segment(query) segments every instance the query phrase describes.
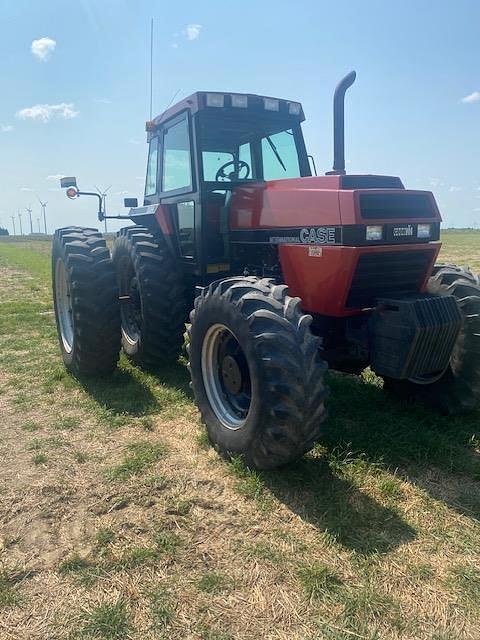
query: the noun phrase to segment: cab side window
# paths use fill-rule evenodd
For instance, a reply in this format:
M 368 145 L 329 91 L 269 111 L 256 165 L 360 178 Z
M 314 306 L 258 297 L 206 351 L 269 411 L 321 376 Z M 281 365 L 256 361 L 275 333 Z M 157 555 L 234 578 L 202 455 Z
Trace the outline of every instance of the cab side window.
M 174 205 L 176 209 L 180 255 L 185 258 L 193 258 L 195 255 L 195 204 L 192 200 Z
M 178 121 L 165 129 L 163 141 L 163 163 L 162 192 L 182 190 L 188 190 L 192 185 L 192 177 L 190 151 L 190 143 L 187 117 L 185 115 Z
M 157 136 L 150 141 L 147 169 L 145 189 L 145 196 L 155 195 L 157 191 L 158 160 L 158 154 L 159 140 Z

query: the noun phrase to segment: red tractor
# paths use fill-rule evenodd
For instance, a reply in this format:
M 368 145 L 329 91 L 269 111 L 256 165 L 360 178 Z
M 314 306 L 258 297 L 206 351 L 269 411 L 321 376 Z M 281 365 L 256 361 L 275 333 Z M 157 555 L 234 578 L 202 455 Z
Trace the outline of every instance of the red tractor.
M 248 94 L 197 92 L 146 124 L 149 149 L 143 207 L 133 199 L 125 199 L 130 224 L 118 232 L 111 254 L 101 234 L 93 228 L 71 227 L 56 230 L 53 242 L 53 284 L 56 318 L 64 364 L 75 376 L 106 375 L 115 369 L 121 347 L 137 365 L 153 369 L 176 361 L 181 352 L 187 323 L 189 366 L 195 400 L 214 446 L 225 457 L 240 455 L 249 466 L 273 468 L 300 457 L 318 441 L 326 415 L 326 368 L 357 374 L 368 366 L 384 380 L 384 388 L 402 398 L 414 398 L 447 413 L 475 410 L 480 405 L 480 287 L 478 277 L 461 267 L 437 264 L 441 216 L 431 192 L 406 189 L 398 177 L 375 175 L 346 175 L 344 167 L 344 95 L 355 79 L 354 71 L 339 83 L 334 98 L 334 168 L 324 177 L 313 176 L 302 133 L 303 107 L 297 102 Z M 95 194 L 79 191 L 73 177 L 61 180 L 70 197 Z M 99 219 L 106 217 L 99 197 Z

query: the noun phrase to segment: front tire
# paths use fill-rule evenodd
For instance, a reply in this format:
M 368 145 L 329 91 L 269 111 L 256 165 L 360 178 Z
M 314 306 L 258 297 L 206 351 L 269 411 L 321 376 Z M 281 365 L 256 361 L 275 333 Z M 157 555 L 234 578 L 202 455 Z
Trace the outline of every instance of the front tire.
M 273 280 L 250 277 L 233 277 L 211 284 L 195 301 L 195 308 L 190 317 L 189 366 L 195 398 L 211 442 L 223 457 L 231 458 L 239 454 L 248 466 L 262 469 L 278 467 L 298 458 L 311 449 L 319 437 L 326 414 L 324 403 L 327 392 L 323 378 L 327 367 L 319 356 L 320 341 L 310 332 L 311 317 L 302 313 L 299 299 L 288 296 L 286 285 L 276 285 Z
M 438 265 L 428 283 L 427 292 L 431 295 L 454 295 L 463 315 L 463 324 L 451 356 L 449 364 L 442 376 L 428 383 L 428 379 L 421 384 L 411 381 L 402 381 L 385 378 L 385 388 L 403 400 L 418 401 L 448 415 L 462 414 L 480 408 L 480 282 L 478 277 L 469 270 L 453 265 Z
M 114 269 L 104 238 L 96 229 L 76 227 L 67 227 L 55 231 L 52 248 L 52 278 L 55 315 L 60 346 L 65 367 L 75 376 L 89 376 L 110 374 L 116 367 L 120 348 L 120 322 L 118 292 Z
M 149 370 L 177 361 L 183 347 L 187 309 L 183 279 L 161 235 L 154 235 L 147 228 L 134 225 L 121 229 L 114 243 L 112 254 L 119 286 L 121 305 L 122 343 L 123 351 L 137 364 Z

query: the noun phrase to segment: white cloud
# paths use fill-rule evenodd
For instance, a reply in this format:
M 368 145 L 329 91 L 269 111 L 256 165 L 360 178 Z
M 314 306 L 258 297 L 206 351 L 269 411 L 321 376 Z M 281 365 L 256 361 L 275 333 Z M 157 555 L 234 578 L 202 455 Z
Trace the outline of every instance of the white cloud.
M 480 91 L 474 91 L 474 92 L 466 96 L 461 99 L 461 102 L 469 104 L 470 103 L 472 103 L 480 101 Z
M 56 117 L 64 119 L 71 119 L 77 117 L 80 112 L 75 110 L 73 103 L 62 103 L 58 104 L 39 104 L 19 110 L 16 114 L 17 117 L 21 119 L 28 119 L 37 120 L 45 123 Z
M 462 191 L 462 187 L 455 186 L 451 186 L 449 189 L 449 192 L 457 192 Z
M 99 104 L 111 104 L 112 102 L 112 101 L 106 98 L 94 98 L 94 102 L 95 102 Z
M 53 175 L 48 175 L 46 178 L 46 180 L 51 181 L 59 181 L 61 178 L 65 177 L 64 174 L 55 174 Z
M 14 127 L 11 125 L 2 125 L 1 124 L 0 129 L 2 133 L 7 133 L 13 131 Z
M 432 187 L 437 187 L 443 185 L 443 183 L 437 178 L 431 178 L 429 181 L 429 185 Z
M 32 192 L 35 191 L 31 188 L 27 187 L 22 187 L 21 186 L 20 191 L 27 192 Z
M 190 41 L 196 40 L 199 36 L 202 29 L 202 25 L 198 24 L 188 24 L 185 29 L 183 33 L 187 38 Z
M 55 49 L 56 45 L 56 41 L 49 37 L 45 37 L 32 41 L 31 46 L 31 51 L 34 56 L 43 61 L 47 61 L 51 56 Z
M 121 196 L 130 194 L 128 193 L 130 192 L 125 190 L 123 191 L 116 192 L 116 195 L 120 195 Z

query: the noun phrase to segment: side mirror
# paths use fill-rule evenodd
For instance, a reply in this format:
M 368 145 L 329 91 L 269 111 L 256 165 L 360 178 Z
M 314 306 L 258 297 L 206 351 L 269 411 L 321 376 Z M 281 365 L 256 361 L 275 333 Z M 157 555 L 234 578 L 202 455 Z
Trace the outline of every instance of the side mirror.
M 125 198 L 124 201 L 124 207 L 130 208 L 134 208 L 138 207 L 138 199 L 136 198 Z
M 77 188 L 77 184 L 76 177 L 65 177 L 60 179 L 60 184 L 62 189 L 63 188 L 73 187 Z

